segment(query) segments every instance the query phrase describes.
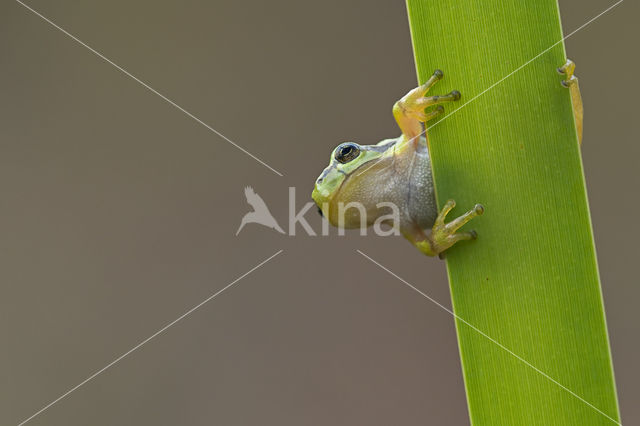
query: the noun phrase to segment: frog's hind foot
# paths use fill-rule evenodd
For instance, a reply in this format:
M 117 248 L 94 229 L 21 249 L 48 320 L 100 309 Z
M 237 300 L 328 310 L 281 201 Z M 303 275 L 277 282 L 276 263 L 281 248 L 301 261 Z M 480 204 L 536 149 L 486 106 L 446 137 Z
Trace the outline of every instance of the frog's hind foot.
M 582 140 L 583 126 L 583 106 L 578 82 L 578 78 L 574 75 L 575 67 L 575 63 L 569 59 L 567 59 L 566 63 L 557 69 L 558 73 L 565 75 L 565 79 L 561 81 L 562 86 L 570 89 L 574 117 L 577 130 L 579 143 L 581 144 Z
M 446 224 L 445 219 L 447 215 L 455 206 L 455 200 L 448 200 L 438 215 L 432 229 L 431 233 L 422 244 L 424 247 L 419 247 L 425 254 L 432 255 L 437 255 L 441 258 L 444 257 L 443 252 L 459 241 L 477 239 L 477 234 L 474 230 L 463 232 L 457 232 L 462 226 L 477 216 L 482 215 L 484 211 L 484 207 L 477 203 L 474 208 Z M 428 244 L 428 248 L 424 245 Z

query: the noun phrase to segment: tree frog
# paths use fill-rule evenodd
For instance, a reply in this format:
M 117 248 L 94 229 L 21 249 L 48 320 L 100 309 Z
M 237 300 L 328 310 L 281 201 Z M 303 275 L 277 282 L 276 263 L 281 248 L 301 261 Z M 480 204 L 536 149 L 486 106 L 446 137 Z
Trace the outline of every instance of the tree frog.
M 370 226 L 383 215 L 388 215 L 388 211 L 378 207 L 380 203 L 390 203 L 396 206 L 399 212 L 399 221 L 388 225 L 396 226 L 402 235 L 423 253 L 429 256 L 442 256 L 443 252 L 459 241 L 477 239 L 476 231 L 458 231 L 462 226 L 485 211 L 480 203 L 462 215 L 447 223 L 445 218 L 455 205 L 455 200 L 448 200 L 439 213 L 437 208 L 426 136 L 426 123 L 444 112 L 442 103 L 457 101 L 462 95 L 456 90 L 441 96 L 426 96 L 428 91 L 443 77 L 443 72 L 437 69 L 424 84 L 410 91 L 393 105 L 393 115 L 402 133 L 399 137 L 382 141 L 374 145 L 362 145 L 352 142 L 346 142 L 339 145 L 332 151 L 329 164 L 316 180 L 312 196 L 321 213 L 332 225 L 347 228 L 360 228 L 361 213 L 355 209 L 343 210 L 348 203 L 358 202 L 364 209 L 366 225 Z M 574 113 L 580 141 L 582 134 L 582 107 L 576 78 L 573 74 L 574 62 L 568 61 L 558 71 L 567 77 L 561 84 L 571 89 Z M 424 110 L 432 106 L 436 106 L 428 111 Z

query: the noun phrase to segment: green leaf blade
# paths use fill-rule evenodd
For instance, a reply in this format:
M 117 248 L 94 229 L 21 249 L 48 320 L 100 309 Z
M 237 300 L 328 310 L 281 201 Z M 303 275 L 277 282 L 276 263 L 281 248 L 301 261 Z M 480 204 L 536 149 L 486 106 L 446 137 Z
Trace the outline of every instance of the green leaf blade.
M 424 82 L 436 67 L 443 70 L 446 78 L 433 89 L 434 94 L 459 89 L 464 97 L 457 104 L 445 105 L 447 115 L 431 126 L 428 134 L 439 206 L 451 197 L 459 203 L 452 217 L 480 202 L 485 206 L 486 213 L 466 227 L 478 230 L 478 241 L 459 244 L 446 253 L 454 311 L 460 319 L 456 323 L 471 419 L 474 425 L 505 424 L 539 424 L 612 425 L 619 420 L 618 408 L 584 179 L 569 91 L 560 85 L 561 76 L 554 70 L 566 61 L 556 1 L 546 0 L 537 2 L 473 0 L 463 2 L 408 0 L 408 9 L 419 81 Z

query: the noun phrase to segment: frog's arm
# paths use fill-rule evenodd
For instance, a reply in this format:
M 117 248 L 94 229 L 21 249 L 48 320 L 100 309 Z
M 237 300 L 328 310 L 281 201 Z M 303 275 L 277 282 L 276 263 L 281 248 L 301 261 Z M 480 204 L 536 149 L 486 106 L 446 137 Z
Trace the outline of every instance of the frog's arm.
M 566 63 L 561 67 L 557 69 L 559 73 L 566 75 L 566 79 L 561 82 L 563 86 L 570 89 L 574 117 L 577 130 L 579 143 L 581 144 L 583 131 L 583 105 L 577 77 L 573 74 L 575 69 L 575 64 L 569 58 Z
M 410 91 L 402 98 L 394 104 L 393 110 L 393 114 L 404 137 L 405 141 L 413 141 L 417 144 L 420 136 L 423 132 L 422 124 L 434 118 L 443 112 L 443 107 L 439 105 L 438 108 L 426 113 L 424 108 L 441 103 L 460 99 L 460 92 L 455 90 L 446 95 L 425 97 L 430 88 L 443 77 L 442 71 L 436 70 L 430 78 L 422 85 Z

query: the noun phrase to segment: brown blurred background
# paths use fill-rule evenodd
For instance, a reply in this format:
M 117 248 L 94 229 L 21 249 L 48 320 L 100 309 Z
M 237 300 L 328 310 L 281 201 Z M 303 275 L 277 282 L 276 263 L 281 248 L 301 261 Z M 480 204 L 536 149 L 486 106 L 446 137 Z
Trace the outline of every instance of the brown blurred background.
M 308 201 L 313 182 L 336 144 L 347 139 L 369 144 L 399 134 L 390 112 L 393 102 L 417 83 L 404 1 L 180 1 L 28 1 L 29 5 L 283 173 L 276 175 L 14 1 L 0 4 L 0 304 L 2 341 L 0 355 L 0 424 L 17 424 L 281 248 L 283 253 L 32 420 L 32 425 L 467 425 L 468 417 L 453 321 L 445 312 L 354 252 L 359 248 L 443 304 L 450 305 L 444 262 L 424 257 L 401 238 L 358 237 L 307 237 L 301 227 L 293 238 L 253 224 L 234 236 L 242 216 L 249 210 L 242 189 L 249 184 L 263 197 L 282 226 L 287 226 L 289 186 L 296 186 L 298 208 Z M 640 424 L 640 370 L 638 258 L 638 169 L 637 4 L 628 0 L 566 41 L 568 55 L 577 62 L 586 112 L 583 156 L 623 423 Z M 565 35 L 613 3 L 601 0 L 561 0 Z M 307 220 L 319 231 L 320 217 L 309 211 Z M 491 95 L 476 101 L 491 106 Z

